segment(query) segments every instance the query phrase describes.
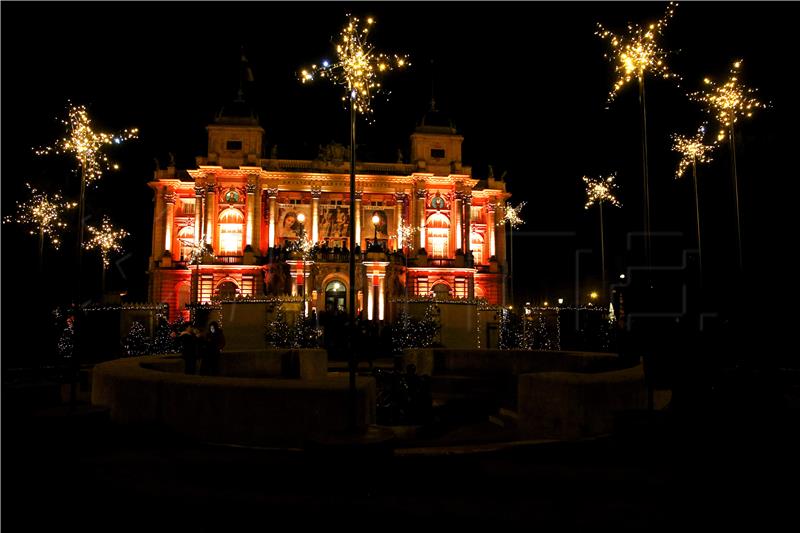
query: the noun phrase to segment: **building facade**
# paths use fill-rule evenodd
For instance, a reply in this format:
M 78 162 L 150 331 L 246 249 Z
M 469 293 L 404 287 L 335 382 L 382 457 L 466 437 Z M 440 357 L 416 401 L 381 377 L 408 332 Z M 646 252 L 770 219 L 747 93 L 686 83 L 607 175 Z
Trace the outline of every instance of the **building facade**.
M 197 157 L 195 169 L 158 168 L 150 185 L 155 194 L 150 275 L 150 300 L 169 304 L 171 318 L 186 312 L 185 304 L 237 297 L 302 296 L 308 309 L 347 308 L 349 291 L 356 290 L 358 311 L 367 319 L 387 320 L 393 318 L 392 300 L 418 296 L 482 299 L 493 305 L 504 302 L 505 226 L 499 225 L 508 196 L 503 183 L 490 177 L 483 180 L 473 179 L 470 167 L 462 165 L 462 135 L 432 107 L 412 134 L 410 163 L 356 162 L 355 228 L 350 228 L 349 149 L 337 144 L 321 147 L 316 160 L 290 160 L 262 154 L 264 129 L 240 101 L 240 108 L 221 112 L 208 128 L 208 155 Z M 349 231 L 355 231 L 357 268 L 355 284 L 348 278 Z M 207 251 L 200 260 L 192 261 L 191 250 L 204 243 Z M 405 239 L 399 237 L 401 225 L 413 230 Z

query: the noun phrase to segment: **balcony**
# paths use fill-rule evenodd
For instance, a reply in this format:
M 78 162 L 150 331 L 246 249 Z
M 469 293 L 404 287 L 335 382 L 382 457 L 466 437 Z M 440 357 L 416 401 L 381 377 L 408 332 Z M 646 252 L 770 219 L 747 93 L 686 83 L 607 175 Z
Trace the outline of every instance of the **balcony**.
M 219 265 L 239 265 L 243 264 L 243 255 L 223 255 L 221 256 L 216 256 L 214 259 L 214 264 Z
M 455 267 L 455 259 L 451 258 L 428 258 L 427 265 L 431 267 Z

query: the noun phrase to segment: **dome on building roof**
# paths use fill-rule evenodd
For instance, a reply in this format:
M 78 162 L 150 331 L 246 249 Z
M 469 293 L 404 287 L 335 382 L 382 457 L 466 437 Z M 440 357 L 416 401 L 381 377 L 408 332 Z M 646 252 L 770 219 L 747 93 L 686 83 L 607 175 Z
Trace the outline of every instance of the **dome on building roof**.
M 416 130 L 417 132 L 430 133 L 435 133 L 456 134 L 456 127 L 452 120 L 446 115 L 435 108 L 435 101 L 431 100 L 431 107 L 423 116 Z
M 224 105 L 216 116 L 214 122 L 220 124 L 233 124 L 258 125 L 258 116 L 250 105 L 244 100 L 242 91 L 239 91 L 237 97 L 228 104 Z

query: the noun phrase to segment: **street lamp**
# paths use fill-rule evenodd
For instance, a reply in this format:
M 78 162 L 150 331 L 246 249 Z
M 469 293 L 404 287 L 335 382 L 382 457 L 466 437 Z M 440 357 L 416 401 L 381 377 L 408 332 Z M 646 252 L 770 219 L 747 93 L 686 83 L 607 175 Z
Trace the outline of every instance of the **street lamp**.
M 373 246 L 377 246 L 377 225 L 379 224 L 380 220 L 379 214 L 375 213 L 372 217 L 372 221 L 374 228 L 374 237 Z

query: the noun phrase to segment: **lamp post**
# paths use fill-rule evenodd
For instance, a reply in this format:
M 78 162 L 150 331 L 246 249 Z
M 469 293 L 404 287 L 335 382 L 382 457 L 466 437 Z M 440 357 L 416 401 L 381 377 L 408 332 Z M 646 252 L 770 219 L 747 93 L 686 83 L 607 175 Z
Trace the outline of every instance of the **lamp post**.
M 360 28 L 358 17 L 349 17 L 348 25 L 341 32 L 341 39 L 336 48 L 338 62 L 331 63 L 326 60 L 319 66 L 313 65 L 311 70 L 300 71 L 302 83 L 313 81 L 315 74 L 328 78 L 345 88 L 350 110 L 350 242 L 349 273 L 350 285 L 348 317 L 351 329 L 351 336 L 355 334 L 356 277 L 355 260 L 355 201 L 356 189 L 355 168 L 356 112 L 370 113 L 373 94 L 380 89 L 379 76 L 395 68 L 403 68 L 409 64 L 407 57 L 394 54 L 390 56 L 376 51 L 367 41 L 367 36 L 374 19 L 370 16 L 366 21 L 367 25 Z M 353 350 L 350 350 L 349 371 L 349 383 L 351 410 L 349 424 L 352 430 L 356 430 L 356 417 L 357 403 L 355 380 L 356 361 Z
M 297 220 L 300 224 L 300 234 L 299 236 L 301 241 L 299 247 L 301 253 L 302 267 L 302 309 L 303 317 L 306 317 L 306 285 L 305 262 L 306 247 L 305 238 L 305 228 L 304 224 L 306 219 L 305 214 L 301 212 L 297 215 Z
M 374 228 L 374 238 L 373 245 L 377 247 L 377 225 L 379 224 L 380 220 L 379 214 L 375 213 L 372 217 L 372 221 Z

